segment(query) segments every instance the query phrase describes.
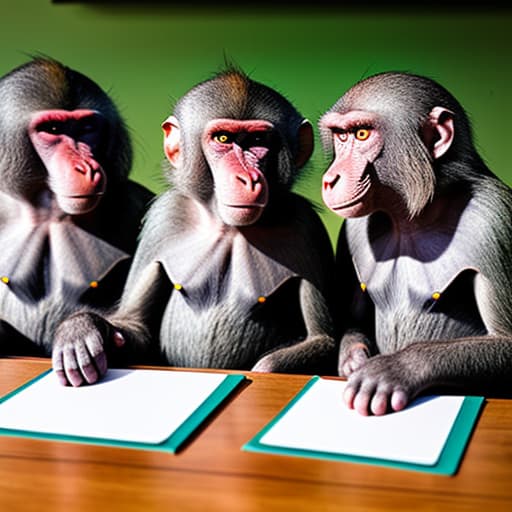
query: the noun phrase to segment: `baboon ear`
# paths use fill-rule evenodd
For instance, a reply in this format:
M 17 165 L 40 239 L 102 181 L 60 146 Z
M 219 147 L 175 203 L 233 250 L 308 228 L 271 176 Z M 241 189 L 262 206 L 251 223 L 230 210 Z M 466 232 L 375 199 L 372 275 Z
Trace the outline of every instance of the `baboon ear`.
M 304 120 L 300 126 L 298 134 L 299 145 L 295 161 L 296 166 L 300 168 L 304 166 L 310 158 L 313 152 L 314 146 L 314 136 L 313 129 L 311 124 L 308 120 Z
M 164 132 L 164 151 L 168 159 L 172 165 L 176 166 L 180 153 L 180 141 L 181 137 L 180 133 L 179 122 L 174 116 L 171 116 L 162 123 L 162 128 Z
M 430 113 L 427 121 L 424 127 L 424 140 L 433 158 L 438 159 L 447 152 L 453 142 L 454 134 L 454 114 L 449 110 L 442 107 L 434 107 Z

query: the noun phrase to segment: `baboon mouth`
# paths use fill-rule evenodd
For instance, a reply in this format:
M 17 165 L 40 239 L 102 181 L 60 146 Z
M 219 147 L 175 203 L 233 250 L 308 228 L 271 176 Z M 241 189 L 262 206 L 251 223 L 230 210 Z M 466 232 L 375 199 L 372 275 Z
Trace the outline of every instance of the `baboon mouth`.
M 368 162 L 363 173 L 358 181 L 354 191 L 354 193 L 350 199 L 342 203 L 332 206 L 332 210 L 340 210 L 348 208 L 353 206 L 361 202 L 366 195 L 370 189 L 372 185 L 372 180 L 370 171 L 373 166 Z
M 88 199 L 100 197 L 104 195 L 104 192 L 97 192 L 99 193 L 87 194 L 76 194 L 63 196 L 69 199 Z
M 263 208 L 267 205 L 264 203 L 253 203 L 249 204 L 225 204 L 226 207 L 240 209 L 258 209 Z

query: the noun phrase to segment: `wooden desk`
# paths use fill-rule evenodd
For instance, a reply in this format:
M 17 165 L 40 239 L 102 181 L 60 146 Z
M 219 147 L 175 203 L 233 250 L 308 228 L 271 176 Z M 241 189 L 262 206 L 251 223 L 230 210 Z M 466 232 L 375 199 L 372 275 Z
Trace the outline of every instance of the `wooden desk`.
M 316 512 L 350 510 L 358 511 L 401 510 L 411 512 L 442 510 L 495 512 L 512 510 L 512 401 L 491 399 L 486 404 L 457 475 L 448 477 L 354 464 L 243 452 L 239 448 L 261 429 L 299 390 L 307 380 L 306 376 L 248 374 L 251 383 L 235 395 L 178 455 L 154 452 L 4 437 L 0 437 L 0 512 L 49 511 L 56 512 L 177 511 L 238 511 L 301 511 Z M 0 364 L 0 395 L 3 395 L 51 366 L 49 360 L 1 359 Z

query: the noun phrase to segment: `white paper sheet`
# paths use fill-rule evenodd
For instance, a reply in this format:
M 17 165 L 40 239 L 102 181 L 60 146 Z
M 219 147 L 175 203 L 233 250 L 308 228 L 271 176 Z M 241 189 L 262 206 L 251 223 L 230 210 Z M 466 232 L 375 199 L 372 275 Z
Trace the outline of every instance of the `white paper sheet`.
M 55 374 L 51 372 L 0 405 L 0 428 L 113 440 L 156 444 L 164 441 L 193 413 L 226 378 L 226 374 L 138 369 L 134 370 L 109 369 L 105 378 L 97 384 L 75 388 L 60 385 Z
M 381 416 L 363 416 L 348 408 L 341 399 L 346 382 L 319 378 L 283 416 L 265 434 L 260 440 L 262 444 L 289 448 L 340 454 L 428 465 L 434 465 L 438 460 L 464 399 L 459 396 L 441 396 L 421 398 L 402 411 Z

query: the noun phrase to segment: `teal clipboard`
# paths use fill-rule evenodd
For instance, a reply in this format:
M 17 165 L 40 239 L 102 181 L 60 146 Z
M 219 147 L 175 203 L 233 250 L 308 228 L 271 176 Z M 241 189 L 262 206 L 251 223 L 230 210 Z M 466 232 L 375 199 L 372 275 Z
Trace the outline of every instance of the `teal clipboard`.
M 240 374 L 227 374 L 220 384 L 209 395 L 166 440 L 158 444 L 142 442 L 136 442 L 88 437 L 37 432 L 26 430 L 19 430 L 0 428 L 0 436 L 7 436 L 66 442 L 94 445 L 116 447 L 176 453 L 201 425 L 240 384 L 247 378 Z M 0 405 L 49 374 L 53 370 L 48 370 L 1 398 Z
M 451 475 L 455 474 L 459 466 L 484 401 L 484 397 L 474 396 L 466 396 L 448 436 L 436 465 L 426 465 L 350 455 L 344 454 L 292 448 L 263 444 L 261 439 L 302 397 L 320 377 L 312 377 L 299 393 L 287 404 L 285 408 L 248 442 L 243 446 L 241 450 L 280 455 L 313 458 L 335 461 L 382 466 L 397 469 L 425 472 L 443 475 Z

